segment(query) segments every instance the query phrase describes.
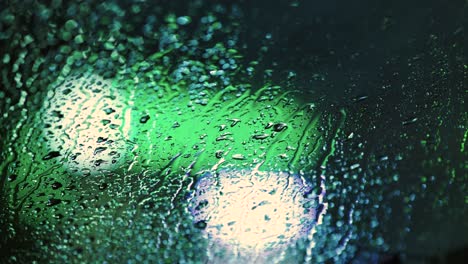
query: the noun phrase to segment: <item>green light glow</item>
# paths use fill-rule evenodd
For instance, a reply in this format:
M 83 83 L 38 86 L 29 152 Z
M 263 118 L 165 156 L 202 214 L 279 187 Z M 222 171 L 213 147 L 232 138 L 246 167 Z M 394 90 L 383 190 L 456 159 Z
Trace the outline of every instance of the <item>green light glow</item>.
M 109 252 L 101 243 L 130 242 L 136 247 L 135 252 L 143 249 L 137 245 L 144 243 L 144 254 L 158 256 L 186 252 L 185 248 L 194 252 L 213 242 L 212 237 L 208 239 L 194 225 L 194 217 L 189 211 L 189 195 L 203 174 L 229 170 L 255 171 L 262 175 L 280 173 L 284 178 L 270 177 L 265 186 L 260 180 L 253 189 L 257 197 L 273 205 L 262 207 L 261 213 L 277 209 L 277 217 L 270 221 L 270 233 L 261 230 L 261 225 L 251 225 L 252 233 L 244 239 L 245 233 L 220 236 L 242 245 L 238 249 L 253 248 L 252 235 L 264 238 L 253 254 L 260 257 L 265 249 L 275 249 L 278 257 L 284 255 L 284 250 L 300 238 L 312 240 L 313 233 L 308 231 L 315 211 L 304 217 L 301 213 L 302 205 L 293 197 L 297 189 L 278 186 L 289 177 L 309 183 L 308 188 L 315 189 L 319 179 L 313 179 L 312 171 L 325 162 L 336 130 L 330 115 L 326 117 L 310 101 L 306 91 L 288 90 L 267 80 L 262 84 L 254 84 L 252 76 L 257 61 L 251 61 L 246 70 L 234 41 L 212 42 L 209 35 L 224 27 L 212 15 L 200 18 L 202 27 L 193 38 L 178 28 L 192 23 L 191 18 L 170 16 L 166 18 L 168 24 L 160 27 L 159 48 L 147 53 L 141 50 L 148 45 L 156 45 L 147 38 L 110 36 L 88 49 L 76 48 L 89 44 L 86 35 L 79 32 L 81 21 L 67 20 L 59 37 L 74 44 L 63 45 L 50 57 L 35 59 L 33 71 L 24 84 L 38 90 L 34 93 L 23 93 L 19 106 L 24 112 L 16 130 L 12 128 L 11 153 L 15 153 L 8 162 L 0 164 L 16 179 L 5 183 L 6 194 L 14 222 L 30 227 L 41 237 L 56 235 L 46 250 L 52 252 L 64 242 L 57 234 L 65 234 L 75 241 L 74 246 L 93 250 L 79 255 L 90 261 L 95 255 L 108 256 Z M 281 190 L 281 195 L 262 197 L 263 187 Z M 68 247 L 59 257 L 75 254 Z M 248 210 L 237 204 L 231 204 L 233 210 Z M 172 246 L 178 245 L 182 250 L 163 250 Z M 243 197 L 246 193 L 238 192 L 233 197 Z M 19 87 L 23 79 L 15 75 Z M 235 184 L 224 188 L 237 189 Z M 259 214 L 252 214 L 250 219 L 255 219 Z M 139 223 L 129 229 L 130 223 Z M 224 220 L 223 214 L 216 220 Z M 108 230 L 117 230 L 109 235 Z
M 204 94 L 207 103 L 195 106 L 188 91 L 180 87 L 166 87 L 163 99 L 159 90 L 145 89 L 136 89 L 130 80 L 119 82 L 107 80 L 92 75 L 66 81 L 56 88 L 50 90 L 48 99 L 44 104 L 44 119 L 52 125 L 44 132 L 56 140 L 48 143 L 51 149 L 62 149 L 68 166 L 73 169 L 93 172 L 115 168 L 120 164 L 125 171 L 134 171 L 143 168 L 158 169 L 166 167 L 191 169 L 195 172 L 214 168 L 224 164 L 241 167 L 251 167 L 261 164 L 269 168 L 298 170 L 305 164 L 313 163 L 321 151 L 322 135 L 316 130 L 320 115 L 309 108 L 308 104 L 300 104 L 290 98 L 290 93 L 281 93 L 280 88 L 266 86 L 253 93 L 250 89 L 240 93 L 235 87 L 230 87 L 213 94 Z M 125 149 L 130 149 L 135 157 L 124 165 L 118 162 L 125 154 Z M 166 86 L 158 82 L 157 86 Z M 92 82 L 86 82 L 90 77 Z
M 214 93 L 207 90 L 201 92 L 201 96 L 207 103 L 196 104 L 190 91 L 182 85 L 170 86 L 162 80 L 154 83 L 141 83 L 136 79 L 124 79 L 126 75 L 116 76 L 113 80 L 87 73 L 69 75 L 57 84 L 51 85 L 42 109 L 36 117 L 45 121 L 46 126 L 39 138 L 47 138 L 46 145 L 41 146 L 44 150 L 44 165 L 58 161 L 65 166 L 61 168 L 53 167 L 66 173 L 55 179 L 63 183 L 72 182 L 82 175 L 93 175 L 116 171 L 131 174 L 146 170 L 170 173 L 171 177 L 189 172 L 194 175 L 210 170 L 230 168 L 257 168 L 261 170 L 302 171 L 316 165 L 322 157 L 324 137 L 318 130 L 320 115 L 307 104 L 302 104 L 293 99 L 292 92 L 282 92 L 279 87 L 265 86 L 253 92 L 251 88 L 242 91 L 232 86 Z M 35 166 L 35 179 L 50 171 L 50 166 Z M 150 89 L 150 84 L 165 88 Z M 67 172 L 77 176 L 69 178 Z M 50 204 L 50 199 L 44 198 L 46 203 Z

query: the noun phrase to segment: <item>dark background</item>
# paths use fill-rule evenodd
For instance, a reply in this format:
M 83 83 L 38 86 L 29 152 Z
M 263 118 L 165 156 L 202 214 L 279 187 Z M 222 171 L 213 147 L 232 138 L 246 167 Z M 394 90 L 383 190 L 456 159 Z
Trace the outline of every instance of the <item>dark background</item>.
M 366 182 L 364 192 L 381 208 L 374 210 L 361 205 L 368 215 L 363 222 L 357 224 L 359 232 L 358 247 L 362 249 L 354 261 L 367 262 L 375 256 L 368 252 L 379 252 L 379 247 L 372 242 L 380 234 L 391 246 L 379 254 L 381 261 L 433 262 L 462 263 L 467 260 L 468 233 L 467 194 L 467 150 L 462 151 L 463 139 L 467 124 L 466 89 L 467 80 L 466 49 L 467 1 L 329 1 L 247 1 L 242 4 L 248 26 L 243 36 L 248 44 L 246 48 L 252 59 L 258 56 L 258 50 L 265 45 L 269 49 L 262 58 L 266 68 L 273 68 L 278 82 L 284 82 L 290 70 L 296 73 L 294 80 L 285 82 L 291 86 L 320 96 L 323 109 L 330 115 L 343 106 L 349 114 L 342 135 L 355 135 L 351 140 L 341 138 L 339 146 L 342 156 L 336 155 L 326 173 L 339 178 L 350 171 L 346 169 L 350 164 L 359 163 L 364 170 L 356 174 Z M 372 214 L 381 220 L 375 231 L 368 226 Z M 360 183 L 340 178 L 342 184 L 358 188 Z M 353 196 L 339 198 L 342 204 L 349 204 Z M 387 179 L 399 174 L 399 181 L 395 184 Z M 382 184 L 368 184 L 373 179 L 381 179 Z M 454 259 L 446 259 L 447 254 L 451 254 Z M 268 40 L 265 34 L 272 34 Z M 367 232 L 375 234 L 368 237 Z

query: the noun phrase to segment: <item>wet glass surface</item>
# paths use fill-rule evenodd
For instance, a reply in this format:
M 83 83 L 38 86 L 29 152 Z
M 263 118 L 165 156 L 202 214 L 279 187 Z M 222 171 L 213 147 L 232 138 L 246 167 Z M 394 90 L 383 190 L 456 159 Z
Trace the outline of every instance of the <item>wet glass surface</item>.
M 468 138 L 466 37 L 466 1 L 360 1 L 239 1 L 235 4 L 212 1 L 0 1 L 0 263 L 252 263 L 462 263 L 467 258 L 468 234 L 468 183 L 466 142 Z

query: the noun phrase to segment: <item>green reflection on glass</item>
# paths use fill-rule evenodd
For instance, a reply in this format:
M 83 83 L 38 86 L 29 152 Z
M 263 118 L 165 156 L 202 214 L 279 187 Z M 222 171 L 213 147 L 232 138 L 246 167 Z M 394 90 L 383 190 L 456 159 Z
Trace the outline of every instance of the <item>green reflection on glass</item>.
M 203 32 L 221 30 L 222 26 L 212 15 L 202 18 L 202 35 L 190 41 L 177 29 L 190 21 L 168 16 L 161 30 L 161 51 L 148 55 L 141 52 L 147 38 L 110 35 L 93 47 L 81 32 L 82 21 L 68 20 L 60 30 L 59 37 L 66 42 L 48 57 L 30 56 L 26 48 L 19 53 L 20 57 L 32 60 L 32 72 L 25 76 L 17 69 L 25 60 L 15 62 L 13 74 L 15 83 L 6 85 L 15 89 L 27 86 L 29 90 L 20 93 L 21 99 L 7 114 L 19 112 L 17 126 L 8 130 L 8 159 L 1 164 L 9 176 L 4 187 L 11 215 L 10 223 L 31 228 L 43 255 L 60 260 L 73 257 L 92 262 L 96 256 L 118 259 L 129 250 L 158 258 L 195 260 L 206 256 L 195 256 L 208 242 L 193 224 L 193 217 L 189 214 L 187 197 L 201 174 L 226 169 L 243 169 L 267 172 L 290 172 L 313 181 L 309 173 L 324 162 L 330 153 L 337 128 L 335 117 L 323 115 L 303 93 L 289 90 L 269 83 L 256 86 L 240 80 L 244 70 L 235 60 L 242 57 L 233 45 L 218 43 L 182 55 L 180 38 L 193 46 L 200 40 L 211 38 Z M 7 53 L 3 58 L 4 65 L 11 61 Z M 40 244 L 46 237 L 51 244 Z M 29 37 L 23 47 L 33 43 Z M 89 44 L 91 48 L 81 48 Z

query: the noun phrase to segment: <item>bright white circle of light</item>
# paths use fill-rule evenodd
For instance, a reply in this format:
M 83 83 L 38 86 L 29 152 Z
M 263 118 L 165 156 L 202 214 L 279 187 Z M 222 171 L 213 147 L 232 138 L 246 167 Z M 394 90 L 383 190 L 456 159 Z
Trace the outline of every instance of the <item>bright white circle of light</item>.
M 215 175 L 208 174 L 201 178 L 197 184 L 191 203 L 190 210 L 198 227 L 202 227 L 210 239 L 225 248 L 237 252 L 247 252 L 247 254 L 255 254 L 274 251 L 285 247 L 302 237 L 307 237 L 315 223 L 316 215 L 317 199 L 304 194 L 310 193 L 311 189 L 300 177 L 283 172 L 244 171 L 221 171 Z
M 62 157 L 66 157 L 65 164 L 70 170 L 85 171 L 92 173 L 113 168 L 120 161 L 125 150 L 125 139 L 128 135 L 129 128 L 126 124 L 130 121 L 125 112 L 126 106 L 122 97 L 112 85 L 111 81 L 94 74 L 73 75 L 61 83 L 56 85 L 51 88 L 43 105 L 43 119 L 47 126 L 43 132 L 47 139 L 48 147 L 51 151 L 59 151 Z

